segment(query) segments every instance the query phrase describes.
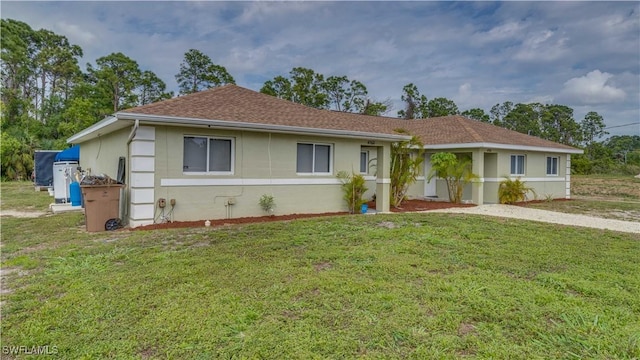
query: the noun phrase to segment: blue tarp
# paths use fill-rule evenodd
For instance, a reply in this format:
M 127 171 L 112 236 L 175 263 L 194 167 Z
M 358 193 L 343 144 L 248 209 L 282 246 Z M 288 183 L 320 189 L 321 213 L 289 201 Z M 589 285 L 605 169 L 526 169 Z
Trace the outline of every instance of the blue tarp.
M 79 161 L 79 145 L 75 145 L 70 148 L 64 150 L 56 155 L 55 159 L 56 163 L 58 161 Z

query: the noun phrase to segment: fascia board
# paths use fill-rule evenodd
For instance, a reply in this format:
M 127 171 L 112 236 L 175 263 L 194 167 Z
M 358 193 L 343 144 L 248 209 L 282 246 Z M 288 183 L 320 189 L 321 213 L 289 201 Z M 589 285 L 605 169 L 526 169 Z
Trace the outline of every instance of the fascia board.
M 547 147 L 508 144 L 490 143 L 459 143 L 457 144 L 441 144 L 425 145 L 424 148 L 428 150 L 432 149 L 436 150 L 443 149 L 468 149 L 475 148 L 473 149 L 482 148 L 489 149 L 512 150 L 546 152 L 573 154 L 582 154 L 585 152 L 580 149 L 570 149 Z
M 148 115 L 150 114 L 122 113 L 115 114 L 119 119 L 136 120 L 163 125 L 201 126 L 205 127 L 232 130 L 246 130 L 266 132 L 307 135 L 319 135 L 343 138 L 370 139 L 384 141 L 396 141 L 409 140 L 411 136 L 374 133 L 328 129 L 311 128 L 292 126 L 242 122 L 179 117 Z
M 96 132 L 98 132 L 108 126 L 115 124 L 118 120 L 118 118 L 114 116 L 109 116 L 98 122 L 73 135 L 67 139 L 67 143 L 72 144 L 76 144 L 83 141 L 82 140 L 86 137 Z

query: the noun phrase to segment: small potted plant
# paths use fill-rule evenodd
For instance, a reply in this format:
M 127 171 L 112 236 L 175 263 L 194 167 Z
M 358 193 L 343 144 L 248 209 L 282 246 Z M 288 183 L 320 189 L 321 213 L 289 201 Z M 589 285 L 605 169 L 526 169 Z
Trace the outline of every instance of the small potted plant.
M 259 204 L 262 209 L 270 215 L 273 215 L 275 206 L 275 203 L 274 196 L 266 194 L 264 194 L 260 197 L 259 202 Z

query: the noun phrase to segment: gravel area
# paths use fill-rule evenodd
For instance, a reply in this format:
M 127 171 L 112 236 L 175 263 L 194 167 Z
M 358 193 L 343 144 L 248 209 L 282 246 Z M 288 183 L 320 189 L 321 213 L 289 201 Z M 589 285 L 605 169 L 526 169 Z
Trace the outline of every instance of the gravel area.
M 640 233 L 640 221 L 635 222 L 601 218 L 577 214 L 562 213 L 519 206 L 491 204 L 467 208 L 454 208 L 435 210 L 429 212 L 459 213 L 483 215 L 536 221 L 566 225 L 612 230 L 616 231 L 634 233 Z

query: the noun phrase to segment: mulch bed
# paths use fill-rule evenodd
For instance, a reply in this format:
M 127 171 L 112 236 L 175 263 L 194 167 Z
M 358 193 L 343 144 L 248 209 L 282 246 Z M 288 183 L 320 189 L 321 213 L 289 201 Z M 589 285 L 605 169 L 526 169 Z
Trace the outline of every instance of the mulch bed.
M 436 201 L 412 200 L 406 200 L 402 202 L 401 206 L 397 208 L 391 207 L 390 211 L 395 213 L 408 212 L 424 211 L 444 209 L 449 208 L 472 207 L 477 206 L 474 204 L 457 204 L 448 202 Z M 369 202 L 367 206 L 371 209 L 375 209 L 375 202 Z
M 210 227 L 217 227 L 226 225 L 256 223 L 292 220 L 306 218 L 310 218 L 330 216 L 347 215 L 347 212 L 329 212 L 331 213 L 308 214 L 297 214 L 270 216 L 234 218 L 230 219 L 222 219 L 210 220 Z M 395 213 L 433 210 L 457 207 L 472 207 L 477 205 L 469 204 L 455 204 L 446 202 L 415 200 L 406 200 L 397 208 L 391 208 L 391 211 Z M 205 227 L 205 220 L 199 220 L 197 221 L 177 221 L 166 223 L 154 224 L 132 228 L 129 230 L 150 230 L 157 229 L 186 228 Z M 375 202 L 368 202 L 369 209 L 375 209 Z

